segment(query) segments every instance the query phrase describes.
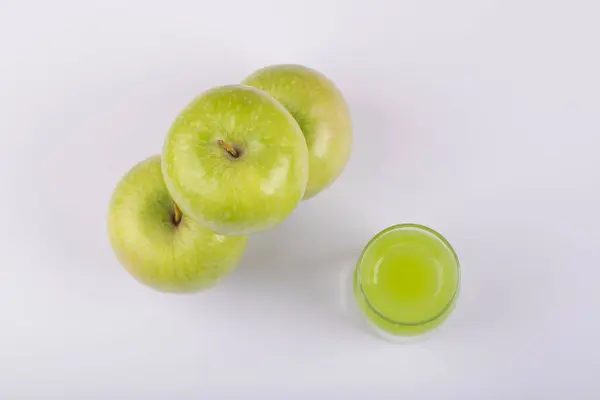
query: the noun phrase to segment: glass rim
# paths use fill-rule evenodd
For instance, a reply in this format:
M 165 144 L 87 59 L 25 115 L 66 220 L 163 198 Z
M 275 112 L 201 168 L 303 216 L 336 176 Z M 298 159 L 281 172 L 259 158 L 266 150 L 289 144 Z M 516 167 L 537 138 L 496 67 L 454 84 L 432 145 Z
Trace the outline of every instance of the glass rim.
M 459 258 L 453 247 L 445 237 L 435 230 L 427 226 L 415 223 L 400 223 L 388 227 L 375 234 L 364 247 L 358 260 L 355 269 L 355 274 L 358 286 L 361 296 L 368 308 L 380 318 L 389 323 L 399 326 L 422 326 L 435 321 L 441 317 L 454 305 L 460 291 L 461 275 L 461 270 Z M 458 277 L 456 286 L 453 294 L 449 301 L 440 311 L 430 318 L 415 322 L 407 322 L 394 320 L 384 315 L 369 301 L 362 284 L 360 273 L 363 259 L 373 242 L 391 231 L 407 228 L 412 229 L 430 234 L 443 243 L 451 253 L 455 261 Z

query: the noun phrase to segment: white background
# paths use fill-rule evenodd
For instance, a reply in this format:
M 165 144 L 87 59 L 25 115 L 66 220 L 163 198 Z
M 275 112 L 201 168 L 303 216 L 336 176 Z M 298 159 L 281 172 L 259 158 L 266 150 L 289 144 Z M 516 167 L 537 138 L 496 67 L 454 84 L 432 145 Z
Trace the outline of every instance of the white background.
M 598 229 L 600 196 L 600 105 L 599 6 L 597 1 L 567 0 L 227 1 L 79 1 L 1 1 L 0 6 L 0 174 L 0 399 L 218 399 L 316 398 L 475 399 L 596 399 L 600 398 L 600 234 Z M 351 107 L 355 130 L 354 151 L 344 174 L 329 190 L 304 203 L 280 227 L 252 238 L 244 260 L 234 274 L 214 290 L 193 296 L 162 295 L 138 284 L 116 263 L 105 233 L 106 208 L 114 185 L 133 164 L 160 150 L 166 132 L 178 111 L 197 94 L 213 86 L 239 82 L 257 67 L 286 62 L 302 63 L 322 71 L 338 84 Z M 343 267 L 352 264 L 372 234 L 399 222 L 420 222 L 440 231 L 455 245 L 463 267 L 462 295 L 453 317 L 430 339 L 409 345 L 390 344 L 364 331 L 342 313 L 340 286 Z

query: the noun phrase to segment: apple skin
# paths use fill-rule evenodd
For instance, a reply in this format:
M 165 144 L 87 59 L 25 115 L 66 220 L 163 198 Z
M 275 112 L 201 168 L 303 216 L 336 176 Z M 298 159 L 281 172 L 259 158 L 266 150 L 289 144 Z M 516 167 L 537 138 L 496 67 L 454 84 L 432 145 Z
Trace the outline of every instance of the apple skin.
M 300 127 L 289 112 L 271 96 L 259 89 L 242 85 L 228 85 L 209 89 L 193 100 L 177 117 L 170 128 L 163 147 L 162 160 L 163 174 L 168 190 L 183 212 L 215 232 L 228 235 L 248 235 L 269 229 L 279 224 L 289 216 L 303 198 L 308 178 L 308 149 Z
M 119 261 L 128 272 L 140 282 L 158 291 L 174 293 L 191 293 L 210 288 L 232 272 L 241 260 L 247 246 L 248 238 L 243 236 L 226 236 L 215 233 L 178 211 L 163 181 L 160 156 L 156 155 L 138 163 L 125 174 L 116 186 L 110 201 L 108 220 L 108 232 L 111 245 Z M 179 217 L 179 223 L 174 222 Z
M 259 88 L 275 97 L 294 117 L 299 124 L 306 138 L 309 154 L 309 178 L 304 198 L 307 199 L 314 196 L 328 187 L 341 175 L 350 157 L 353 139 L 352 126 L 349 109 L 343 96 L 334 83 L 321 73 L 308 67 L 294 64 L 280 64 L 265 67 L 256 71 L 243 80 L 243 84 Z

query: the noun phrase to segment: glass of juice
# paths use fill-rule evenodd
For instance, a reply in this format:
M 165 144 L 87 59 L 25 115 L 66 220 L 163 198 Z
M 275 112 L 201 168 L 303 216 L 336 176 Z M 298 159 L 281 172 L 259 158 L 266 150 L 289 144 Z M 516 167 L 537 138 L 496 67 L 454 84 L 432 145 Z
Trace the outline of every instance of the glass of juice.
M 460 267 L 458 257 L 450 244 L 442 235 L 430 228 L 416 224 L 398 224 L 390 227 L 380 232 L 371 239 L 362 252 L 354 271 L 353 280 L 353 291 L 354 297 L 367 322 L 381 335 L 390 339 L 412 337 L 426 333 L 437 327 L 447 318 L 454 308 L 458 297 L 460 282 Z

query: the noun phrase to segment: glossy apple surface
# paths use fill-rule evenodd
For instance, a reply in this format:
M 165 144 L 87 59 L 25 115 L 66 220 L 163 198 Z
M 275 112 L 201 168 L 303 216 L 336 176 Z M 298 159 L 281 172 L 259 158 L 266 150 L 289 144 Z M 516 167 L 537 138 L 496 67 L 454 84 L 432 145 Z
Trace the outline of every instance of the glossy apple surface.
M 160 156 L 153 156 L 137 164 L 126 173 L 116 186 L 110 202 L 108 221 L 108 230 L 110 242 L 119 261 L 128 272 L 140 282 L 159 291 L 181 293 L 194 292 L 209 288 L 231 273 L 241 260 L 247 245 L 248 238 L 243 236 L 226 236 L 215 233 L 179 211 L 168 192 L 162 177 Z
M 180 113 L 171 127 L 163 148 L 162 169 L 166 184 L 175 201 L 185 213 L 216 232 L 229 235 L 247 235 L 273 228 L 291 214 L 303 197 L 308 179 L 308 149 L 300 127 L 289 112 L 269 94 L 252 87 L 237 84 L 210 89 L 196 98 Z

